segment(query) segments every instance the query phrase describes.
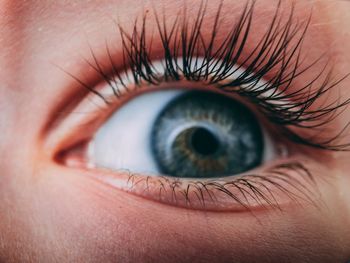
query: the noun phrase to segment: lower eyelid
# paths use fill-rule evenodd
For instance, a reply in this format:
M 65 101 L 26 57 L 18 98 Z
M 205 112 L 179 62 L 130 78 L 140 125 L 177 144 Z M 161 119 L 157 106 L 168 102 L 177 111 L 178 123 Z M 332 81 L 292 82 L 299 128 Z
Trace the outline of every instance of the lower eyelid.
M 138 174 L 133 174 L 128 171 L 119 171 L 113 172 L 106 170 L 87 169 L 88 175 L 111 187 L 148 200 L 153 201 L 167 205 L 196 210 L 211 211 L 250 212 L 266 210 L 282 210 L 291 205 L 295 205 L 310 204 L 318 207 L 319 194 L 316 181 L 313 175 L 303 163 L 296 160 L 286 160 L 263 171 L 250 172 L 249 174 L 224 178 L 215 180 L 183 179 L 167 177 L 156 177 Z

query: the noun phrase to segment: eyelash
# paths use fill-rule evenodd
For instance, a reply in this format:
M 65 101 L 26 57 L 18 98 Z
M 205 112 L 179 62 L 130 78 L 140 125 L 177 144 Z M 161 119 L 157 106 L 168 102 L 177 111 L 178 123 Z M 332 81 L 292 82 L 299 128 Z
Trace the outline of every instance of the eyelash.
M 118 99 L 122 96 L 121 88 L 128 92 L 130 87 L 124 83 L 124 76 L 131 76 L 136 88 L 151 85 L 157 86 L 164 82 L 185 80 L 199 82 L 209 85 L 213 85 L 220 91 L 237 94 L 247 99 L 256 106 L 261 108 L 267 119 L 278 126 L 288 139 L 296 143 L 326 150 L 341 151 L 349 150 L 350 143 L 342 144 L 338 140 L 344 135 L 348 125 L 332 138 L 303 137 L 290 128 L 321 130 L 326 123 L 332 121 L 338 116 L 337 112 L 342 110 L 350 103 L 350 99 L 325 104 L 312 111 L 312 106 L 348 76 L 332 81 L 332 71 L 325 66 L 317 76 L 293 93 L 284 94 L 295 80 L 321 61 L 322 57 L 307 66 L 302 67 L 301 56 L 302 44 L 310 24 L 311 16 L 305 23 L 294 23 L 294 11 L 293 6 L 286 22 L 282 23 L 281 7 L 279 3 L 269 28 L 248 57 L 239 63 L 251 29 L 255 5 L 255 1 L 248 1 L 239 19 L 223 42 L 219 43 L 219 48 L 213 49 L 217 43 L 217 35 L 220 25 L 220 18 L 223 2 L 219 5 L 209 41 L 205 40 L 201 32 L 206 12 L 206 1 L 202 0 L 197 17 L 190 29 L 186 11 L 179 14 L 169 31 L 165 16 L 161 19 L 154 10 L 160 40 L 161 39 L 164 58 L 163 68 L 164 74 L 159 75 L 152 59 L 152 38 L 148 47 L 146 26 L 147 14 L 142 17 L 141 29 L 137 20 L 130 35 L 118 24 L 118 27 L 122 41 L 123 62 L 121 66 L 116 64 L 107 44 L 106 49 L 110 65 L 112 69 L 112 75 L 106 72 L 91 49 L 93 61 L 88 63 L 112 89 L 114 97 Z M 186 189 L 181 191 L 188 202 L 189 190 L 200 199 L 208 188 L 225 193 L 244 208 L 248 206 L 246 195 L 252 197 L 257 203 L 261 201 L 278 207 L 268 185 L 273 185 L 292 199 L 294 194 L 278 182 L 282 181 L 294 187 L 306 200 L 311 200 L 310 192 L 301 181 L 288 175 L 288 172 L 295 172 L 315 185 L 313 177 L 306 167 L 297 161 L 278 166 L 267 171 L 271 176 L 248 175 L 223 183 L 212 181 L 191 181 Z M 160 177 L 161 187 L 169 186 L 170 190 L 179 192 L 177 180 Z M 73 76 L 81 84 L 108 104 L 110 99 L 91 86 L 82 82 Z M 240 193 L 240 198 L 227 188 L 228 184 L 236 187 Z M 149 189 L 148 182 L 154 178 L 143 177 L 138 180 L 146 183 L 145 189 Z M 274 77 L 265 80 L 264 84 L 258 85 L 267 74 L 274 72 Z M 311 90 L 316 81 L 323 81 L 318 90 Z M 129 174 L 128 182 L 135 180 L 135 174 Z M 229 79 L 238 72 L 242 72 L 236 79 Z
M 115 96 L 120 97 L 120 85 L 123 89 L 128 90 L 120 72 L 127 73 L 131 71 L 134 84 L 138 87 L 145 84 L 158 85 L 163 82 L 184 80 L 193 81 L 201 81 L 209 85 L 215 85 L 218 89 L 227 93 L 234 93 L 246 98 L 261 108 L 268 119 L 282 128 L 284 133 L 294 142 L 318 148 L 329 150 L 349 150 L 350 143 L 338 144 L 338 139 L 344 134 L 345 129 L 334 137 L 316 141 L 320 138 L 303 137 L 287 128 L 292 126 L 303 129 L 322 129 L 324 124 L 333 120 L 336 111 L 343 109 L 350 103 L 350 99 L 339 101 L 324 105 L 314 110 L 309 110 L 316 102 L 328 95 L 330 91 L 348 76 L 332 81 L 332 70 L 327 71 L 327 66 L 313 79 L 293 93 L 285 94 L 295 79 L 305 73 L 320 61 L 322 57 L 310 64 L 302 68 L 300 61 L 302 42 L 309 26 L 311 15 L 307 22 L 303 24 L 293 23 L 294 13 L 292 8 L 288 21 L 281 25 L 280 5 L 277 8 L 269 30 L 257 45 L 251 55 L 239 64 L 243 65 L 252 60 L 245 68 L 242 74 L 237 78 L 227 83 L 221 84 L 243 67 L 232 70 L 239 60 L 247 40 L 251 27 L 255 2 L 247 4 L 241 16 L 229 35 L 217 50 L 213 50 L 218 29 L 222 3 L 218 8 L 211 38 L 207 46 L 201 32 L 206 10 L 203 0 L 191 32 L 187 24 L 186 14 L 183 14 L 183 24 L 179 25 L 179 17 L 173 24 L 169 33 L 163 16 L 163 25 L 155 12 L 159 35 L 162 40 L 165 62 L 164 68 L 165 76 L 158 76 L 151 58 L 150 52 L 152 46 L 146 47 L 146 24 L 147 16 L 144 15 L 140 33 L 136 21 L 131 35 L 129 35 L 119 26 L 123 49 L 123 63 L 121 72 L 114 62 L 107 45 L 107 51 L 113 71 L 112 76 L 103 71 L 102 67 L 91 49 L 95 65 L 89 63 L 110 86 Z M 262 85 L 255 85 L 269 73 L 273 71 L 279 67 L 276 73 Z M 86 88 L 97 95 L 108 104 L 108 99 L 92 87 L 85 84 Z M 319 89 L 311 90 L 315 82 L 323 80 Z M 196 64 L 201 57 L 199 51 L 204 54 L 204 60 L 198 68 Z M 291 59 L 297 55 L 295 62 Z M 295 40 L 296 44 L 289 46 Z M 180 53 L 180 60 L 181 66 L 178 59 Z M 273 47 L 276 42 L 278 46 Z M 322 80 L 323 75 L 327 76 Z M 243 34 L 243 39 L 239 41 Z
M 303 201 L 318 207 L 322 204 L 316 202 L 313 198 L 319 195 L 315 179 L 307 168 L 302 164 L 298 162 L 290 162 L 278 165 L 266 170 L 263 174 L 247 174 L 243 177 L 225 182 L 221 182 L 216 180 L 183 180 L 166 177 L 141 176 L 128 172 L 122 174 L 127 176 L 126 185 L 122 188 L 126 191 L 140 195 L 153 200 L 160 201 L 187 208 L 198 209 L 206 208 L 207 210 L 220 211 L 221 207 L 217 197 L 220 194 L 224 194 L 230 197 L 233 202 L 223 209 L 239 210 L 239 208 L 252 212 L 252 207 L 257 205 L 262 207 L 276 209 L 281 211 L 283 210 L 275 195 L 280 194 L 285 196 L 299 205 L 302 204 L 298 201 Z M 135 185 L 144 185 L 143 188 L 137 189 Z M 309 187 L 314 187 L 316 192 L 310 191 Z M 294 176 L 290 176 L 291 171 L 294 171 Z M 151 193 L 156 192 L 157 196 Z M 270 189 L 274 187 L 274 192 Z

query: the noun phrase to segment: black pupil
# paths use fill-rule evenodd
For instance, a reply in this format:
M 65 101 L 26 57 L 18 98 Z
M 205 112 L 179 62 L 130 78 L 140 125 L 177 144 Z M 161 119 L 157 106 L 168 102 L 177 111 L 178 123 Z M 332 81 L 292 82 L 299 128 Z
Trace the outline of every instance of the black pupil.
M 215 154 L 218 151 L 220 144 L 218 140 L 214 134 L 208 130 L 204 128 L 198 128 L 194 130 L 190 139 L 190 142 L 192 147 L 195 152 L 201 155 L 208 156 Z

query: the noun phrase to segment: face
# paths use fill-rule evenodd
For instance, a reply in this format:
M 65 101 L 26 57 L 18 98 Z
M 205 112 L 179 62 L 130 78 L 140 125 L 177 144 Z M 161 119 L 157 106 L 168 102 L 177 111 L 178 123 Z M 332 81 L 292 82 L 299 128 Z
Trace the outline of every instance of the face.
M 142 0 L 64 1 L 1 1 L 0 6 L 0 74 L 1 78 L 0 115 L 0 262 L 337 262 L 342 263 L 350 260 L 350 196 L 349 192 L 350 108 L 350 66 L 349 1 L 310 1 L 261 0 L 253 1 L 146 1 Z

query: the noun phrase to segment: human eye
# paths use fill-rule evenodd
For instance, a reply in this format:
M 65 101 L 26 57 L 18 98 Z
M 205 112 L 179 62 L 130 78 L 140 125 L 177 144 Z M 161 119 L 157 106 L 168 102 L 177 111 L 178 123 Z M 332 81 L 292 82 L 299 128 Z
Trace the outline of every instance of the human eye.
M 27 0 L 23 1 L 0 1 L 0 263 L 15 262 L 164 262 L 307 263 L 350 263 L 350 150 L 350 33 L 350 0 L 162 0 L 44 1 Z
M 273 17 L 268 22 L 268 29 L 252 44 L 251 35 L 256 23 L 254 19 L 254 2 L 246 5 L 240 17 L 228 26 L 220 19 L 221 5 L 213 21 L 206 22 L 206 5 L 202 1 L 196 18 L 192 20 L 187 16 L 185 8 L 171 23 L 156 12 L 136 22 L 130 33 L 119 25 L 121 51 L 118 57 L 108 44 L 105 50 L 105 60 L 101 62 L 92 49 L 92 60 L 89 65 L 103 81 L 95 86 L 76 80 L 89 90 L 89 99 L 78 106 L 83 109 L 92 104 L 97 107 L 85 122 L 90 124 L 82 126 L 78 124 L 80 136 L 73 127 L 63 147 L 53 157 L 62 165 L 89 171 L 92 176 L 111 186 L 141 197 L 170 205 L 202 210 L 218 210 L 231 211 L 270 208 L 282 209 L 286 205 L 303 203 L 317 205 L 318 196 L 315 159 L 326 158 L 329 152 L 347 150 L 349 145 L 344 140 L 347 130 L 347 126 L 335 131 L 327 131 L 350 101 L 345 99 L 327 99 L 328 95 L 346 76 L 334 77 L 324 57 L 306 64 L 302 56 L 303 41 L 308 29 L 310 16 L 296 23 L 292 7 L 287 15 L 277 6 Z M 151 33 L 147 29 L 149 19 L 155 23 L 157 30 Z M 210 33 L 204 34 L 204 26 L 211 27 Z M 160 45 L 153 44 L 157 38 Z M 250 53 L 245 51 L 250 44 Z M 312 74 L 314 67 L 319 70 Z

